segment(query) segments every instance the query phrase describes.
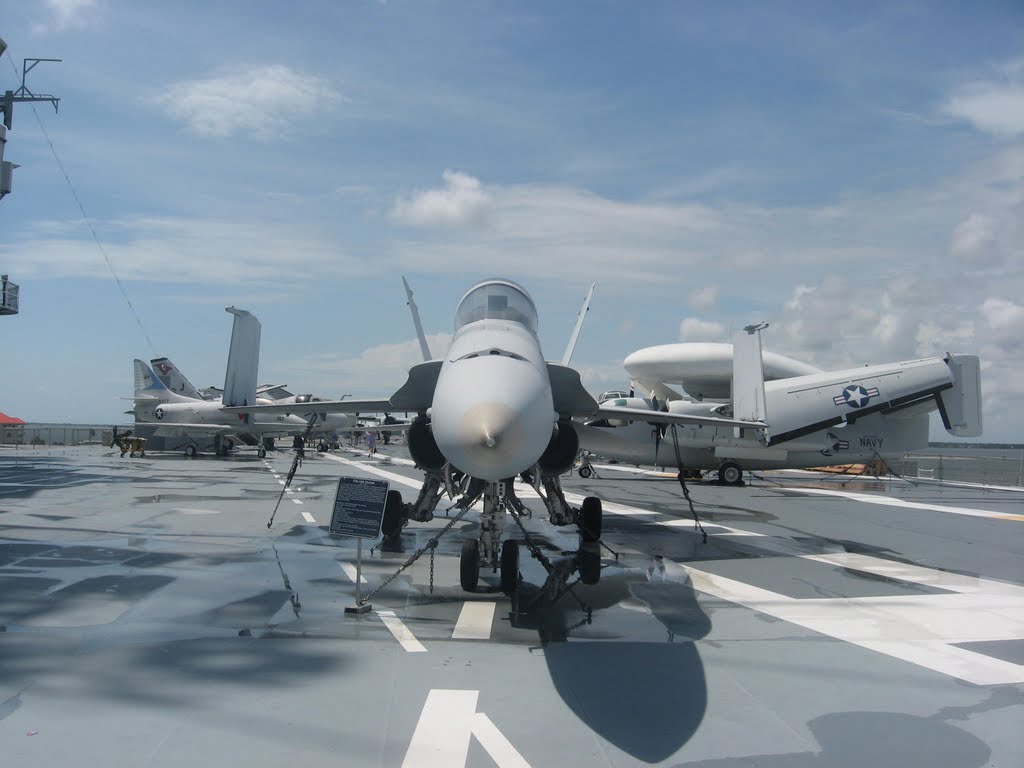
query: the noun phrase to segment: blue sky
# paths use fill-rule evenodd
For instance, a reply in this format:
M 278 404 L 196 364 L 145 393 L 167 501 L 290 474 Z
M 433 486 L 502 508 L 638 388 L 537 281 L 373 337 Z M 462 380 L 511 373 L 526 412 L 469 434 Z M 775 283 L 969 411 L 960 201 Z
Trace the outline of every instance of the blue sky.
M 46 104 L 35 107 L 103 246 L 83 219 L 30 105 L 18 105 L 4 158 L 18 163 L 13 194 L 0 201 L 0 265 L 22 288 L 22 313 L 0 321 L 5 356 L 0 411 L 35 421 L 117 422 L 124 417 L 133 359 L 167 355 L 199 386 L 222 383 L 230 328 L 229 304 L 249 309 L 263 321 L 262 379 L 329 396 L 389 394 L 419 356 L 399 277 L 408 276 L 436 351 L 443 349 L 458 296 L 478 278 L 502 273 L 526 285 L 539 305 L 545 354 L 558 358 L 590 281 L 599 284 L 575 360 L 592 392 L 625 384 L 621 360 L 635 348 L 681 340 L 727 340 L 731 329 L 766 319 L 765 347 L 827 368 L 953 352 L 982 356 L 987 440 L 1024 440 L 1024 7 L 1017 2 L 958 3 L 432 2 L 122 2 L 118 0 L 47 0 L 5 4 L 0 33 L 10 48 L 0 61 L 0 88 L 17 88 L 22 57 L 63 58 L 29 73 L 29 88 L 61 97 L 59 115 Z M 106 265 L 109 259 L 141 319 L 141 330 Z

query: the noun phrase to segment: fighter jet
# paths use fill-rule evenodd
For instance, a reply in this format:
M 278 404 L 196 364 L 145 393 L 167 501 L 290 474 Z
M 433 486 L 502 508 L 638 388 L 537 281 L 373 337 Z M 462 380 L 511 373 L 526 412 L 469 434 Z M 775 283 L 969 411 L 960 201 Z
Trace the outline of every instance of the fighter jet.
M 474 285 L 462 297 L 455 312 L 453 341 L 443 358 L 413 365 L 405 384 L 387 400 L 321 402 L 317 408 L 327 411 L 365 412 L 371 410 L 417 413 L 406 434 L 410 455 L 426 476 L 415 502 L 388 506 L 383 523 L 385 536 L 396 536 L 408 521 L 429 521 L 444 494 L 456 500 L 457 517 L 463 517 L 478 500 L 483 502 L 478 535 L 463 542 L 460 567 L 460 583 L 467 592 L 477 589 L 481 564 L 500 569 L 502 589 L 514 589 L 518 576 L 519 544 L 501 540 L 507 512 L 516 520 L 528 511 L 515 493 L 514 480 L 520 476 L 530 482 L 543 502 L 553 525 L 578 527 L 583 542 L 592 543 L 600 538 L 602 512 L 600 499 L 588 496 L 578 510 L 567 503 L 560 487 L 560 476 L 572 467 L 580 445 L 571 419 L 597 416 L 622 418 L 631 412 L 612 406 L 601 408 L 581 384 L 580 374 L 568 364 L 545 362 L 538 335 L 538 314 L 532 298 L 522 286 L 509 279 L 493 278 Z M 759 421 L 679 414 L 654 414 L 652 419 L 675 423 L 763 429 L 766 425 Z M 237 413 L 281 412 L 285 406 L 225 409 Z

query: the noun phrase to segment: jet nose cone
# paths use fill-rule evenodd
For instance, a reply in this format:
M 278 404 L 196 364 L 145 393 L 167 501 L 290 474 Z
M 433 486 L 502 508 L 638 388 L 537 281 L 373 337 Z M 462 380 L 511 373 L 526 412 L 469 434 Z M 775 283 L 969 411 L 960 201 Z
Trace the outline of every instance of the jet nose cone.
M 528 361 L 496 357 L 458 361 L 443 372 L 435 389 L 432 413 L 433 434 L 442 453 L 458 469 L 480 479 L 497 480 L 513 477 L 533 465 L 544 451 L 551 437 L 554 415 L 549 379 Z
M 524 436 L 524 431 L 521 424 L 517 424 L 517 415 L 515 410 L 507 404 L 490 402 L 478 404 L 468 409 L 463 416 L 459 428 L 461 441 L 467 446 L 477 444 L 482 449 L 505 450 L 513 450 L 521 444 Z

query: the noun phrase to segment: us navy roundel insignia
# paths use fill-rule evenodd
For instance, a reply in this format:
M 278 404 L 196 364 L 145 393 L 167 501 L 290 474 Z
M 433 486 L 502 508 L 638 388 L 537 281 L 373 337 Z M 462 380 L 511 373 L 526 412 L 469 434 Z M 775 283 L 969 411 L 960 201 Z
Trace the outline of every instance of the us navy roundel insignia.
M 838 406 L 845 404 L 853 408 L 861 408 L 867 405 L 871 398 L 879 396 L 879 392 L 877 388 L 866 388 L 860 385 L 849 385 L 843 389 L 842 393 L 834 398 L 834 404 Z
M 163 409 L 159 407 L 157 408 L 156 408 L 154 413 L 155 417 L 159 420 L 163 418 L 164 414 Z

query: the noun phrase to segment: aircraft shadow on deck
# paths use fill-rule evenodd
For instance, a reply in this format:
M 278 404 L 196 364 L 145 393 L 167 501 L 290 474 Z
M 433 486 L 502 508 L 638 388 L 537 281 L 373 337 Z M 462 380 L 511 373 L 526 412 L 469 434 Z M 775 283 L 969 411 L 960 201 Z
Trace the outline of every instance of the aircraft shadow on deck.
M 660 565 L 652 568 L 605 567 L 597 584 L 577 587 L 551 601 L 540 586 L 523 583 L 516 596 L 511 617 L 513 626 L 537 629 L 554 687 L 563 700 L 586 726 L 621 750 L 647 763 L 663 762 L 687 743 L 702 722 L 707 706 L 707 689 L 702 661 L 694 642 L 710 633 L 711 620 L 701 607 L 687 575 L 668 573 Z M 625 601 L 642 604 L 667 632 L 668 642 L 620 641 L 609 612 Z M 568 641 L 586 625 L 580 637 Z M 603 620 L 609 627 L 600 635 Z

